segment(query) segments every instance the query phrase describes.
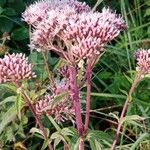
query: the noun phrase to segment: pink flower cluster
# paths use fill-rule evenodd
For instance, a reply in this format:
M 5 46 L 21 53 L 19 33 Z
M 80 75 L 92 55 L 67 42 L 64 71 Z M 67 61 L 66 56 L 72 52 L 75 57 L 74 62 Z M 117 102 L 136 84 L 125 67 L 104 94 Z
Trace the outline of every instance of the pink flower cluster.
M 103 8 L 102 12 L 93 12 L 87 4 L 79 2 L 76 0 L 58 0 L 54 1 L 50 0 L 46 0 L 44 1 L 40 1 L 36 3 L 29 6 L 23 14 L 24 21 L 32 20 L 32 16 L 36 16 L 40 16 L 42 18 L 37 17 L 38 24 L 36 25 L 34 24 L 34 28 L 31 37 L 31 47 L 37 49 L 38 51 L 51 50 L 56 51 L 51 47 L 55 46 L 59 46 L 58 42 L 62 43 L 62 42 L 66 45 L 69 55 L 76 60 L 90 58 L 95 55 L 99 55 L 101 52 L 101 48 L 110 41 L 119 35 L 120 31 L 126 28 L 124 21 L 120 16 L 113 12 L 108 8 Z M 65 50 L 64 47 L 60 47 L 62 54 Z M 40 7 L 39 11 L 35 11 L 36 7 Z M 48 6 L 43 10 L 44 5 Z M 33 21 L 28 22 L 33 22 L 35 17 L 33 17 Z M 43 16 L 43 12 L 45 13 Z M 41 15 L 40 14 L 41 11 Z
M 36 111 L 36 113 L 40 115 L 45 114 L 49 115 L 54 117 L 56 121 L 60 122 L 62 121 L 69 120 L 73 121 L 74 115 L 74 111 L 72 101 L 71 101 L 69 96 L 67 92 L 69 91 L 69 83 L 65 81 L 67 80 L 62 80 L 61 82 L 57 82 L 56 85 L 53 95 L 54 96 L 46 95 L 42 98 L 39 99 L 35 105 Z M 60 97 L 62 97 L 58 99 L 60 100 L 54 100 L 57 99 L 57 96 Z M 64 92 L 64 96 L 63 94 Z
M 136 67 L 137 71 L 142 71 L 143 74 L 147 74 L 150 73 L 150 49 L 146 50 L 141 48 L 142 49 L 138 49 L 135 54 L 135 55 L 137 62 L 137 69 Z
M 57 70 L 60 76 L 64 77 L 65 78 L 69 78 L 69 69 L 67 65 L 64 65 L 64 66 L 60 68 Z
M 54 10 L 56 9 L 61 10 L 65 8 L 63 7 L 67 5 L 69 6 L 76 10 L 76 12 L 80 12 L 78 13 L 85 11 L 83 12 L 89 11 L 91 10 L 89 6 L 84 3 L 76 1 L 77 0 L 41 0 L 37 2 L 36 1 L 33 5 L 32 3 L 29 7 L 27 7 L 25 11 L 22 15 L 22 19 L 29 24 L 34 25 L 38 24 L 42 19 L 46 17 L 48 11 Z
M 22 14 L 22 20 L 23 20 L 29 24 L 34 25 L 32 24 L 36 24 L 42 20 L 45 16 L 47 12 L 50 8 L 50 6 L 48 2 L 49 1 L 40 1 L 36 2 L 35 4 L 33 4 L 26 8 L 25 12 Z
M 71 101 L 66 97 L 61 100 L 62 101 L 56 102 L 53 104 L 54 100 L 55 99 L 48 95 L 45 96 L 38 101 L 35 106 L 36 110 L 36 113 L 39 115 L 45 114 L 49 116 L 53 116 L 57 122 L 63 122 L 67 120 L 69 120 L 73 121 L 74 115 L 74 109 L 73 109 Z
M 102 11 L 102 13 L 95 12 L 83 13 L 84 14 L 74 16 L 74 18 L 70 20 L 69 21 L 68 25 L 64 31 L 65 38 L 68 40 L 72 40 L 73 41 L 73 45 L 71 48 L 71 49 L 73 53 L 76 58 L 80 58 L 84 59 L 87 58 L 91 58 L 95 53 L 95 55 L 99 55 L 100 53 L 100 48 L 102 48 L 105 44 L 119 35 L 120 31 L 127 27 L 126 26 L 123 19 L 115 13 L 111 12 L 111 10 L 109 9 L 104 8 Z
M 3 59 L 0 59 L 0 83 L 8 82 L 12 82 L 19 81 L 25 79 L 31 79 L 32 77 L 36 77 L 35 73 L 32 72 L 32 65 L 28 63 L 28 58 L 26 58 L 24 54 L 20 53 L 21 54 L 14 54 L 10 55 L 12 54 L 5 55 Z

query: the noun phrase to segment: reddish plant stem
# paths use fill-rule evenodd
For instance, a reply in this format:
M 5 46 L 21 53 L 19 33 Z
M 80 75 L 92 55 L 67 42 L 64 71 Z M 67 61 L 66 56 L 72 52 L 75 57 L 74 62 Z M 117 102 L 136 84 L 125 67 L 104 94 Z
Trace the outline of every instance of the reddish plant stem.
M 75 111 L 75 115 L 77 128 L 78 132 L 80 135 L 81 137 L 83 134 L 83 126 L 81 112 L 81 107 L 79 95 L 79 89 L 77 83 L 77 71 L 75 67 L 71 66 L 70 66 L 69 70 L 70 74 L 70 84 L 71 96 L 73 103 Z
M 85 138 L 81 137 L 79 145 L 79 150 L 84 150 L 84 139 Z
M 121 115 L 118 122 L 118 126 L 117 129 L 116 136 L 111 147 L 111 150 L 115 150 L 116 145 L 118 140 L 121 128 L 123 121 L 122 123 L 123 118 L 125 115 L 128 105 L 130 101 L 131 96 L 134 91 L 135 88 L 137 84 L 140 80 L 141 78 L 141 74 L 143 74 L 139 72 L 136 76 L 134 81 L 133 82 L 133 83 L 130 89 L 127 97 L 122 110 Z
M 39 125 L 40 129 L 42 132 L 45 139 L 46 140 L 48 141 L 48 137 L 45 129 L 44 128 L 44 127 L 41 122 L 39 117 L 36 113 L 35 109 L 30 100 L 30 99 L 24 92 L 21 88 L 22 87 L 18 84 L 20 83 L 15 82 L 17 83 L 15 83 L 18 88 L 19 88 L 23 98 L 26 103 L 29 107 L 36 120 L 37 124 Z M 49 150 L 53 150 L 53 148 L 51 144 L 49 142 L 48 146 Z
M 89 121 L 90 115 L 90 100 L 91 86 L 91 81 L 92 71 L 91 60 L 88 61 L 87 70 L 87 90 L 86 105 L 86 111 L 85 120 L 84 131 L 84 135 L 86 135 L 88 130 Z

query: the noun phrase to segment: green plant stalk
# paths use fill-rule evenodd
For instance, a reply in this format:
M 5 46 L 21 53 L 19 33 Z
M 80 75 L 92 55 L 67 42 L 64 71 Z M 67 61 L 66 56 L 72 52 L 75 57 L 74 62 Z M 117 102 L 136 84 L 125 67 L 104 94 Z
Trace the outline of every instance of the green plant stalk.
M 48 76 L 50 83 L 51 87 L 54 87 L 55 89 L 55 84 L 53 75 L 49 68 L 48 61 L 47 57 L 46 56 L 44 52 L 43 55 L 46 68 L 47 74 L 48 72 Z
M 39 117 L 36 113 L 34 106 L 32 104 L 30 99 L 21 88 L 21 85 L 17 82 L 15 82 L 15 84 L 18 88 L 20 91 L 23 98 L 25 102 L 29 107 L 36 120 L 37 124 L 39 125 L 40 129 L 41 130 L 46 141 L 48 141 L 49 140 L 45 129 L 44 128 L 44 127 L 41 122 Z M 50 143 L 48 144 L 49 150 L 53 150 L 53 148 L 51 144 Z
M 86 111 L 85 120 L 84 131 L 84 135 L 86 135 L 88 130 L 89 121 L 90 115 L 90 100 L 91 86 L 91 82 L 92 68 L 91 63 L 93 62 L 90 60 L 88 61 L 87 72 L 87 90 L 86 105 Z
M 116 136 L 111 147 L 111 150 L 115 150 L 115 149 L 119 136 L 122 125 L 123 121 L 122 123 L 123 117 L 124 117 L 129 103 L 131 99 L 132 94 L 134 91 L 137 84 L 140 80 L 141 78 L 142 72 L 138 72 L 135 78 L 129 91 L 129 93 L 127 97 L 122 110 L 121 115 L 119 119 L 118 124 L 116 135 Z

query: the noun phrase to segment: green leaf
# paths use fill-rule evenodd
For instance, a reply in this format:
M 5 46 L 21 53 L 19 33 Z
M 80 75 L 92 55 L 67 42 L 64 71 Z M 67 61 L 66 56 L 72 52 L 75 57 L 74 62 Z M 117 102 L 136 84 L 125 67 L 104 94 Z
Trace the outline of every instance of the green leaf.
M 61 141 L 61 139 L 57 138 L 54 140 L 54 150 L 55 150 L 58 145 Z
M 0 101 L 0 105 L 3 105 L 9 102 L 15 102 L 17 97 L 15 96 L 10 96 L 6 98 L 1 102 Z
M 70 143 L 70 146 L 71 150 L 79 150 L 80 138 L 76 136 L 74 137 L 73 137 Z
M 135 143 L 134 141 L 134 143 L 130 149 L 131 150 L 136 150 L 139 144 L 145 139 L 149 137 L 150 137 L 149 133 L 144 133 L 141 135 L 140 136 L 137 140 Z
M 147 8 L 144 16 L 147 17 L 145 16 L 150 16 L 150 8 L 148 8 L 148 10 Z
M 7 32 L 11 32 L 12 28 L 13 30 L 14 24 L 11 20 L 8 20 L 10 19 L 5 17 L 5 16 L 0 15 L 0 30 L 2 33 Z
M 35 90 L 31 90 L 30 92 L 30 96 L 32 100 L 33 101 L 42 95 L 46 92 L 46 89 L 42 89 L 40 90 L 36 93 L 35 94 Z
M 128 76 L 125 74 L 124 75 L 128 81 L 132 84 L 133 83 L 133 79 Z
M 55 97 L 54 98 L 51 104 L 51 107 L 53 107 L 53 106 L 61 101 L 63 97 L 67 96 L 68 94 L 67 90 L 66 92 L 63 92 L 58 95 Z
M 0 0 L 0 7 L 3 7 L 5 5 L 6 1 L 7 0 Z
M 30 38 L 29 37 L 29 32 L 27 28 L 24 27 L 20 27 L 22 28 L 17 29 L 14 31 L 13 32 L 11 35 L 11 37 L 13 40 L 20 41 L 26 39 Z
M 34 127 L 30 129 L 30 133 L 36 133 L 40 135 L 41 136 L 39 137 L 44 139 L 44 136 L 41 130 L 37 128 Z
M 0 127 L 0 135 L 1 133 L 7 125 L 8 124 L 15 119 L 16 115 L 17 115 L 16 108 L 13 106 L 8 109 L 8 110 L 3 116 L 4 119 L 1 120 Z
M 51 116 L 48 116 L 48 118 L 55 128 L 58 132 L 61 132 L 61 128 L 59 126 Z
M 91 96 L 104 97 L 110 98 L 114 98 L 125 99 L 126 97 L 127 96 L 116 94 L 102 93 L 97 93 L 91 92 Z M 80 92 L 85 95 L 87 93 L 85 92 Z M 108 98 L 108 100 L 109 100 L 109 99 Z
M 0 87 L 3 87 L 11 90 L 16 93 L 17 91 L 16 85 L 15 87 L 13 84 L 6 83 L 8 84 L 0 84 Z
M 4 10 L 1 6 L 0 9 L 0 16 L 3 12 Z
M 42 146 L 41 150 L 45 150 L 47 147 L 49 143 L 49 141 L 45 140 Z
M 12 8 L 6 8 L 4 9 L 2 14 L 8 16 L 15 16 L 16 14 L 15 10 Z
M 127 122 L 129 122 L 133 120 L 143 120 L 145 118 L 138 116 L 140 115 L 133 115 L 131 116 L 125 116 L 121 121 L 122 123 Z
M 19 119 L 21 120 L 21 116 L 22 102 L 22 98 L 21 94 L 18 94 L 17 97 L 15 105 L 16 107 L 17 114 Z

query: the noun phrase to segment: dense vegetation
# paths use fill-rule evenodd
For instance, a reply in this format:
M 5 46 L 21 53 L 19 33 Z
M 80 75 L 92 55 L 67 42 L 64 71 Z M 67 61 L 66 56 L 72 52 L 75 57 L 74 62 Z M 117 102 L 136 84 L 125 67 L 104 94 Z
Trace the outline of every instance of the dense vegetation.
M 95 67 L 92 73 L 91 87 L 91 109 L 89 129 L 90 128 L 85 144 L 86 149 L 99 150 L 99 149 L 106 150 L 110 148 L 115 137 L 118 120 L 127 95 L 134 78 L 136 64 L 134 54 L 137 48 L 149 49 L 150 45 L 150 0 L 118 0 L 117 2 L 114 0 L 101 0 L 97 10 L 101 11 L 104 6 L 107 6 L 121 14 L 129 28 L 124 31 L 114 40 L 105 47 L 107 50 Z M 11 149 L 18 150 L 26 150 L 44 149 L 47 145 L 47 141 L 44 142 L 40 130 L 36 128 L 35 119 L 30 111 L 23 101 L 21 96 L 15 86 L 11 84 L 0 84 L 0 149 L 7 150 Z M 36 83 L 34 79 L 31 83 L 24 82 L 24 88 L 30 87 L 30 93 L 28 93 L 34 100 L 45 92 L 45 84 L 47 81 L 48 75 L 46 72 L 44 57 L 37 52 L 36 51 L 30 52 L 28 45 L 29 43 L 29 26 L 21 20 L 21 13 L 25 10 L 26 6 L 33 2 L 33 0 L 0 0 L 0 57 L 3 58 L 4 54 L 11 53 L 24 53 L 28 56 L 31 63 L 34 64 L 34 70 L 37 74 Z M 127 150 L 150 150 L 150 136 L 149 132 L 150 128 L 150 107 L 149 103 L 150 97 L 150 84 L 149 75 L 148 75 L 140 81 L 133 92 L 131 100 L 128 107 L 118 143 L 116 149 Z M 78 142 L 78 135 L 70 121 L 58 124 L 52 118 L 42 117 L 41 120 L 45 127 L 49 129 L 51 139 L 55 145 L 57 150 L 62 149 L 69 143 L 74 150 Z M 51 52 L 48 56 L 48 61 L 52 69 L 55 71 L 59 64 L 59 59 L 57 55 Z M 83 118 L 85 114 L 85 107 L 86 87 L 84 87 L 81 93 L 83 101 L 82 100 Z M 86 3 L 93 7 L 95 6 L 96 0 L 87 0 Z

